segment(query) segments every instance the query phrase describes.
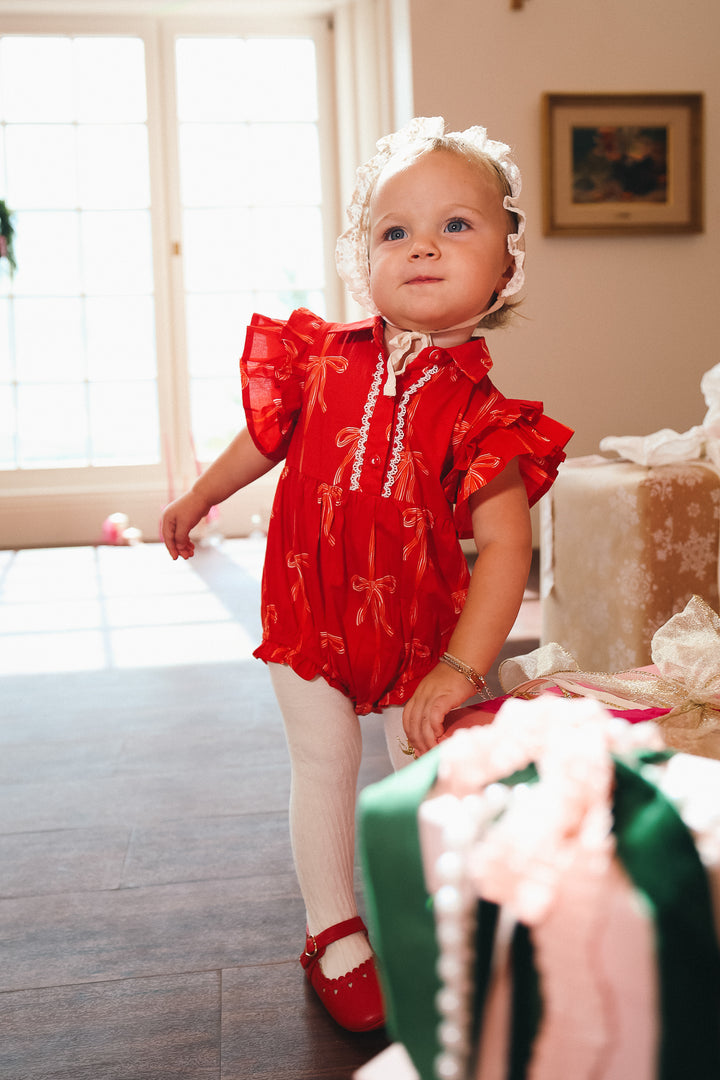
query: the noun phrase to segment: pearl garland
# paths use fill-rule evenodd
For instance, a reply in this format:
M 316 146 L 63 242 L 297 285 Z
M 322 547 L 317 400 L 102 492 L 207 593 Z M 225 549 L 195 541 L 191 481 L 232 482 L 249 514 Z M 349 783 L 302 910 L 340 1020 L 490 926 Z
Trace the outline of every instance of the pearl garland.
M 438 1036 L 442 1049 L 434 1061 L 435 1080 L 467 1080 L 470 1066 L 475 939 L 479 896 L 506 906 L 515 917 L 531 926 L 542 918 L 552 898 L 557 880 L 571 867 L 574 843 L 597 858 L 599 868 L 613 855 L 609 793 L 613 772 L 609 751 L 627 753 L 640 746 L 662 748 L 662 740 L 653 724 L 617 724 L 597 702 L 566 702 L 552 697 L 530 702 L 506 702 L 492 725 L 458 731 L 442 748 L 438 779 L 444 798 L 441 854 L 434 863 L 434 905 L 441 986 L 435 1002 L 440 1017 Z M 513 788 L 497 782 L 531 763 L 535 761 L 541 778 L 538 785 L 515 784 Z
M 443 851 L 435 863 L 435 879 L 438 885 L 434 895 L 436 934 L 440 950 L 437 970 L 442 984 L 436 998 L 436 1005 L 440 1018 L 438 1037 L 442 1049 L 435 1059 L 434 1066 L 437 1080 L 466 1080 L 470 1060 L 475 937 L 478 905 L 477 883 L 471 877 L 471 852 L 484 833 L 488 825 L 507 804 L 510 794 L 502 785 L 492 784 L 480 795 L 467 795 L 455 800 L 456 807 L 442 833 Z

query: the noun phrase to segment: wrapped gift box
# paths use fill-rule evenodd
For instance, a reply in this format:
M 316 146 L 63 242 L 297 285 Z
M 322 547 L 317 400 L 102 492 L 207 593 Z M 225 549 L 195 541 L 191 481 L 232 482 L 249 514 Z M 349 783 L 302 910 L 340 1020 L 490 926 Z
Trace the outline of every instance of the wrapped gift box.
M 561 466 L 556 482 L 542 505 L 541 550 L 542 643 L 554 641 L 570 650 L 584 670 L 618 671 L 650 664 L 650 644 L 653 634 L 696 593 L 716 609 L 718 605 L 718 551 L 720 543 L 720 473 L 707 462 L 696 461 L 650 467 L 597 457 L 571 459 Z
M 430 754 L 362 793 L 362 846 L 371 936 L 379 957 L 393 1046 L 356 1073 L 356 1080 L 555 1080 L 565 1076 L 580 1080 L 717 1080 L 720 1072 L 720 817 L 717 797 L 720 763 L 682 754 L 667 756 L 654 723 L 633 725 L 611 718 L 598 702 L 546 697 L 506 702 L 492 723 L 457 732 Z

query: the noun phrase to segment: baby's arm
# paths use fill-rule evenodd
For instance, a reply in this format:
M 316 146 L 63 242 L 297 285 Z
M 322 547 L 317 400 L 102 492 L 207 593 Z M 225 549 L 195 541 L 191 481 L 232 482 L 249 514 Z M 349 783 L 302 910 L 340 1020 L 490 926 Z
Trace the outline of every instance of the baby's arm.
M 527 496 L 516 458 L 484 488 L 472 496 L 470 504 L 475 542 L 478 552 L 465 605 L 449 643 L 447 652 L 480 673 L 486 673 L 502 647 L 518 614 L 529 572 L 532 549 L 532 536 Z M 410 744 L 421 754 L 432 748 L 442 733 L 445 715 L 475 694 L 471 683 L 462 675 L 441 661 L 422 681 L 404 709 L 403 724 Z
M 179 556 L 186 559 L 194 555 L 194 546 L 188 534 L 213 507 L 273 468 L 276 463 L 261 454 L 253 442 L 247 429 L 243 429 L 220 455 L 198 479 L 189 491 L 168 505 L 162 515 L 161 530 L 162 538 L 174 561 Z

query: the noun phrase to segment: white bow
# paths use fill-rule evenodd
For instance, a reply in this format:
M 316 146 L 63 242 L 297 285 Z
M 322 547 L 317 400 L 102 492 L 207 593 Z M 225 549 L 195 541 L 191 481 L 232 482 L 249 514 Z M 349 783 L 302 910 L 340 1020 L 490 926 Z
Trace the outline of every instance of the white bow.
M 389 354 L 387 364 L 387 377 L 383 391 L 385 396 L 394 397 L 396 392 L 396 376 L 404 371 L 412 360 L 425 348 L 429 347 L 433 343 L 430 335 L 420 332 L 406 330 L 399 333 L 388 341 Z

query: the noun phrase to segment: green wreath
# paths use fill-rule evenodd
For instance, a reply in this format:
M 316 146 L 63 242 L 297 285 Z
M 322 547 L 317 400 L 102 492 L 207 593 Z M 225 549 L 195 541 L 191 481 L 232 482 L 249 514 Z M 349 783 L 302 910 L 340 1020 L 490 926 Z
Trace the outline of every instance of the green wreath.
M 11 274 L 17 269 L 17 265 L 14 252 L 13 243 L 15 231 L 12 222 L 12 213 L 8 208 L 4 200 L 0 200 L 0 258 L 4 257 L 8 260 Z

